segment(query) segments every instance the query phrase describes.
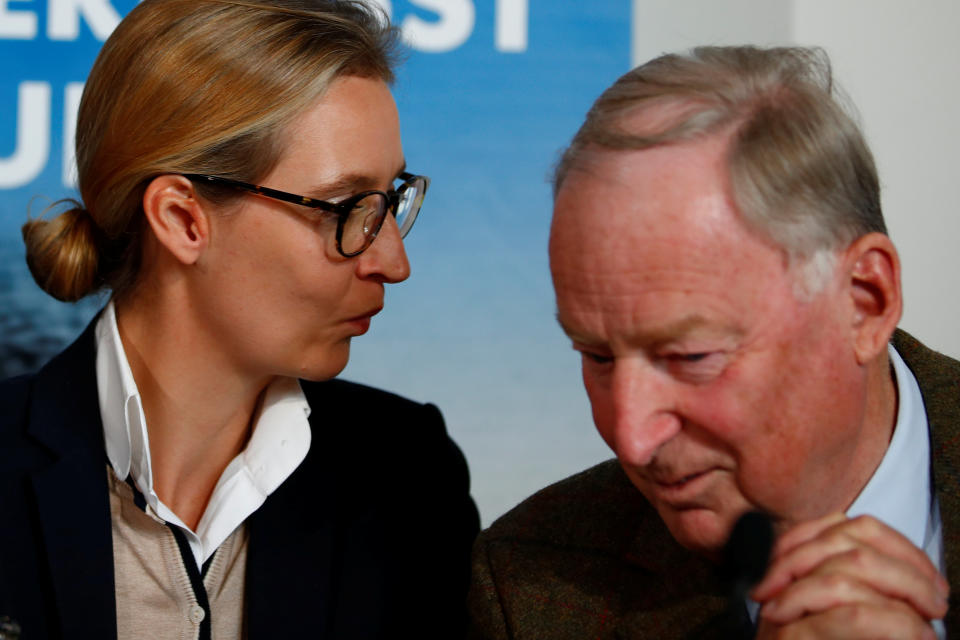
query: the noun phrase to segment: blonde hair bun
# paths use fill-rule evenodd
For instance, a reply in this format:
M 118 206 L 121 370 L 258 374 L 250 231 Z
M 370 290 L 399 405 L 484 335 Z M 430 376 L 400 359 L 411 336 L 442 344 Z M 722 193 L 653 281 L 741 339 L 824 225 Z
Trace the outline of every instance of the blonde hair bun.
M 68 302 L 77 301 L 99 288 L 97 275 L 98 267 L 98 256 L 95 226 L 92 217 L 79 203 L 71 202 L 74 207 L 51 219 L 37 218 L 29 220 L 22 227 L 22 234 L 26 249 L 26 262 L 35 281 L 45 292 L 59 300 Z

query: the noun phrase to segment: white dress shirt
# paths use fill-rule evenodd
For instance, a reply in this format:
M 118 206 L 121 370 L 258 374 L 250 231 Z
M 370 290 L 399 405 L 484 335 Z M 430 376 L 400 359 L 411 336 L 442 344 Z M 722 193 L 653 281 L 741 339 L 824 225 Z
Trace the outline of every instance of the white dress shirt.
M 917 381 L 895 349 L 890 345 L 889 350 L 898 389 L 898 411 L 896 425 L 891 441 L 882 461 L 867 484 L 845 514 L 852 518 L 862 515 L 871 515 L 904 535 L 917 547 L 924 550 L 938 570 L 942 570 L 942 538 L 938 500 L 931 490 L 931 468 L 929 430 L 923 400 Z
M 867 484 L 845 514 L 851 518 L 863 515 L 871 515 L 905 536 L 915 546 L 923 550 L 936 568 L 943 574 L 942 533 L 938 500 L 931 490 L 931 468 L 929 431 L 924 403 L 917 381 L 891 344 L 888 348 L 898 391 L 898 410 L 895 428 L 890 444 L 880 464 Z M 933 622 L 938 638 L 945 639 L 945 630 L 942 620 Z
M 195 531 L 191 530 L 155 493 L 148 431 L 140 396 L 119 335 L 113 302 L 104 311 L 96 326 L 96 369 L 99 401 L 108 459 L 118 477 L 123 481 L 129 476 L 155 515 L 184 531 L 198 566 L 203 564 L 229 535 L 263 504 L 265 500 L 304 460 L 310 445 L 311 435 L 308 419 L 310 408 L 297 380 L 293 378 L 278 378 L 267 388 L 247 446 L 227 466 L 221 475 Z
M 922 396 L 917 381 L 893 346 L 889 345 L 888 350 L 894 373 L 898 394 L 897 416 L 892 438 L 881 462 L 866 485 L 845 513 L 850 519 L 862 515 L 871 515 L 905 536 L 917 547 L 923 550 L 941 573 L 943 568 L 941 523 L 938 502 L 930 487 L 930 446 L 928 425 Z M 933 623 L 939 639 L 945 638 L 945 629 L 942 621 L 938 620 Z M 749 600 L 747 608 L 755 622 L 760 605 Z

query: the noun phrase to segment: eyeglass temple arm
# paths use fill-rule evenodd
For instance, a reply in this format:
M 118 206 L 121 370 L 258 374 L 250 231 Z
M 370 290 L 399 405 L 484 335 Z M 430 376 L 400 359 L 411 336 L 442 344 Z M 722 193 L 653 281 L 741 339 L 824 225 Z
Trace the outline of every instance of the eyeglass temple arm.
M 343 215 L 344 213 L 336 204 L 269 188 L 222 177 L 203 174 L 183 174 L 187 179 L 209 182 L 243 190 L 252 193 L 267 196 L 271 198 L 291 203 L 327 211 Z

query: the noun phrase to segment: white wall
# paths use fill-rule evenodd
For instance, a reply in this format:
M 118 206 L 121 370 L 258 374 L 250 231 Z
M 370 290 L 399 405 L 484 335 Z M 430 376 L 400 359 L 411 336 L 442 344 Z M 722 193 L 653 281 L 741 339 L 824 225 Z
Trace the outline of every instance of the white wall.
M 788 41 L 791 35 L 792 9 L 789 0 L 633 0 L 633 30 L 634 44 L 632 53 L 634 64 L 640 64 L 663 53 L 683 50 L 697 45 L 772 44 Z
M 909 3 L 898 0 L 842 1 L 798 0 L 794 3 L 793 41 L 825 47 L 834 64 L 835 75 L 858 108 L 867 139 L 875 155 L 883 189 L 883 206 L 891 237 L 899 248 L 903 269 L 905 312 L 901 326 L 933 348 L 960 358 L 960 220 L 956 192 L 960 179 L 960 120 L 957 115 L 960 93 L 957 70 L 960 65 L 960 41 L 955 34 L 960 21 L 960 4 L 949 0 L 927 0 Z
M 960 181 L 960 118 L 956 115 L 960 99 L 960 39 L 955 36 L 960 21 L 960 4 L 950 0 L 927 0 L 917 3 L 889 0 L 741 0 L 682 2 L 671 0 L 634 0 L 634 61 L 637 65 L 663 52 L 685 49 L 698 44 L 798 44 L 824 47 L 833 62 L 835 76 L 859 110 L 867 139 L 875 155 L 883 189 L 883 207 L 891 236 L 899 249 L 903 268 L 905 311 L 901 326 L 933 348 L 960 358 L 960 224 L 954 189 Z

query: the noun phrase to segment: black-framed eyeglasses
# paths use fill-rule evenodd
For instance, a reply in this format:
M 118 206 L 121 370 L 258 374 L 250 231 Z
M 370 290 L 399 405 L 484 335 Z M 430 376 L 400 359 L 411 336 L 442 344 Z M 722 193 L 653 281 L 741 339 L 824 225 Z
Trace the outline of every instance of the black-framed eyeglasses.
M 408 234 L 419 212 L 430 181 L 428 177 L 403 172 L 397 177 L 403 182 L 397 188 L 386 191 L 368 190 L 353 195 L 340 202 L 333 203 L 218 176 L 203 174 L 183 174 L 188 180 L 216 184 L 238 189 L 266 197 L 332 213 L 337 216 L 336 244 L 338 252 L 345 257 L 352 257 L 360 254 L 370 246 L 379 232 L 388 213 L 394 215 L 402 239 Z

